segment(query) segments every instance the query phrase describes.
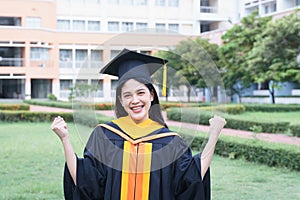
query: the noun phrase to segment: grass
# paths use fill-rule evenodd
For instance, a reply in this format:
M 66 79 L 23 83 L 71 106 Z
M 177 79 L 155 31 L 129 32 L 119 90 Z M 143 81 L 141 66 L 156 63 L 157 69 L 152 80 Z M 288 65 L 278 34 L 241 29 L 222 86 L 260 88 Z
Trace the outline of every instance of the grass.
M 50 123 L 0 123 L 0 134 L 1 154 L 0 161 L 1 165 L 0 170 L 0 199 L 10 200 L 17 199 L 29 200 L 34 199 L 63 199 L 62 178 L 64 163 L 64 156 L 62 147 L 58 138 L 50 129 Z M 300 172 L 293 172 L 283 169 L 272 168 L 242 161 L 243 160 L 231 160 L 215 156 L 211 167 L 212 185 L 212 199 L 216 200 L 227 199 L 254 199 L 262 199 L 266 200 L 281 199 L 300 199 L 300 191 L 295 188 L 300 185 Z M 80 126 L 76 126 L 72 123 L 68 125 L 71 135 L 72 143 L 77 154 L 81 157 L 84 145 L 80 138 L 85 141 L 92 129 Z M 77 130 L 85 134 L 77 134 Z
M 231 116 L 230 117 L 242 120 L 256 121 L 275 122 L 288 122 L 292 125 L 300 125 L 300 112 L 274 112 L 270 113 L 266 112 L 245 112 L 245 113 L 237 115 L 233 115 L 225 114 L 227 115 Z

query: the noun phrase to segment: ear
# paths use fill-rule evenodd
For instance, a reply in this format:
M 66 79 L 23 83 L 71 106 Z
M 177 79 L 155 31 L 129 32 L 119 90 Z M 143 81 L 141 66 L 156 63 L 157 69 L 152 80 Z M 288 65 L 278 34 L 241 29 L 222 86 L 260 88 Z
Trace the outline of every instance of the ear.
M 150 93 L 150 97 L 151 103 L 154 99 L 154 92 L 152 90 Z

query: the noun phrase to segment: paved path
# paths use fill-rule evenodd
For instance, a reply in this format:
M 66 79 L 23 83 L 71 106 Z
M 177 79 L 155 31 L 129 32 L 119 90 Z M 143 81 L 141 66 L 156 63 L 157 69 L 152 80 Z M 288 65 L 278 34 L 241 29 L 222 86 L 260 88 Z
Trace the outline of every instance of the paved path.
M 300 139 L 299 137 L 295 137 L 289 136 L 282 134 L 257 133 L 254 133 L 250 131 L 238 130 L 226 128 L 225 127 L 222 131 L 222 135 L 235 136 L 237 136 L 243 138 L 250 138 L 254 139 L 255 138 L 260 140 L 278 143 L 291 144 L 295 145 L 300 146 Z M 207 132 L 209 127 L 204 125 L 199 125 L 188 123 L 178 122 L 176 121 L 166 120 L 166 123 L 170 126 L 177 126 L 195 130 L 195 129 L 201 131 Z M 62 112 L 73 112 L 73 110 L 71 109 L 58 108 L 42 106 L 30 105 L 30 110 L 33 111 L 41 111 Z M 95 111 L 98 113 L 108 116 L 115 116 L 113 111 L 111 110 L 107 110 L 109 111 Z

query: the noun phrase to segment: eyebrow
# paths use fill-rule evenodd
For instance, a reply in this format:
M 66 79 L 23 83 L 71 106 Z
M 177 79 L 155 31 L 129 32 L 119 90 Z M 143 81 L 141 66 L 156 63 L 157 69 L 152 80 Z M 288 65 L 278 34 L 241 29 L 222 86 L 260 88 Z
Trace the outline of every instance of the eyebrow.
M 145 91 L 147 89 L 143 88 L 139 88 L 141 89 L 137 89 L 135 92 Z M 122 93 L 122 95 L 131 94 L 131 92 L 127 91 L 126 91 Z

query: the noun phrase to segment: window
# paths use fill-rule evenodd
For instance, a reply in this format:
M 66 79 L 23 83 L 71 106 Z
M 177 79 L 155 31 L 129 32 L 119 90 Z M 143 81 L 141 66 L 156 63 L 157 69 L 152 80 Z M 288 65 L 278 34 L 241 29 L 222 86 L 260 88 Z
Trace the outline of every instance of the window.
M 115 31 L 113 32 L 119 31 L 119 22 L 108 22 L 108 31 L 113 31 L 111 32 Z
M 49 50 L 46 48 L 35 47 L 31 47 L 30 50 L 30 59 L 33 60 L 49 60 Z
M 300 0 L 296 0 L 296 6 L 300 6 Z
M 119 0 L 107 0 L 109 4 L 119 4 Z
M 70 30 L 70 20 L 57 20 L 57 26 L 58 30 Z
M 39 17 L 26 17 L 26 27 L 38 28 L 41 27 L 41 18 Z
M 135 5 L 147 5 L 147 0 L 135 0 Z
M 92 69 L 93 68 L 97 68 L 101 67 L 102 63 L 102 51 L 100 50 L 91 50 L 90 60 L 91 64 Z
M 164 31 L 166 27 L 167 26 L 163 23 L 156 23 L 155 28 L 156 26 L 157 31 Z
M 110 58 L 112 59 L 120 53 L 120 50 L 111 50 L 111 54 Z
M 122 31 L 129 31 L 133 30 L 133 23 L 131 22 L 122 22 Z
M 136 23 L 136 29 L 147 29 L 148 25 L 147 23 L 138 23 L 140 22 Z
M 60 68 L 72 68 L 72 50 L 68 49 L 60 49 L 59 52 L 60 59 L 60 63 L 59 64 Z
M 133 0 L 119 0 L 120 2 L 120 4 L 125 5 L 133 5 Z
M 105 96 L 103 94 L 103 80 L 91 80 L 91 85 L 94 90 L 95 88 L 94 95 L 96 97 L 101 97 Z
M 158 6 L 165 6 L 165 0 L 155 0 L 155 5 Z
M 85 21 L 83 20 L 74 20 L 73 22 L 73 26 L 72 30 L 77 31 L 85 31 Z
M 70 89 L 72 86 L 72 80 L 60 80 L 60 90 L 70 90 Z
M 78 48 L 75 52 L 76 60 L 76 68 L 85 67 L 87 66 L 83 64 L 85 63 L 87 56 L 87 50 L 78 50 Z
M 88 21 L 88 31 L 100 31 L 100 21 Z
M 0 17 L 0 26 L 20 26 L 21 24 L 21 18 L 13 17 Z
M 100 0 L 85 0 L 86 4 L 99 4 L 100 2 Z
M 83 4 L 84 4 L 84 0 L 72 0 L 72 3 Z
M 169 26 L 169 30 L 176 32 L 179 32 L 179 24 L 169 24 L 168 28 Z
M 179 7 L 179 0 L 169 0 L 168 5 L 171 7 Z

